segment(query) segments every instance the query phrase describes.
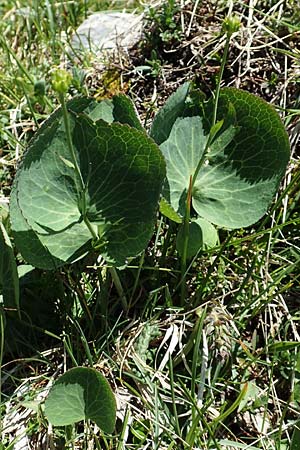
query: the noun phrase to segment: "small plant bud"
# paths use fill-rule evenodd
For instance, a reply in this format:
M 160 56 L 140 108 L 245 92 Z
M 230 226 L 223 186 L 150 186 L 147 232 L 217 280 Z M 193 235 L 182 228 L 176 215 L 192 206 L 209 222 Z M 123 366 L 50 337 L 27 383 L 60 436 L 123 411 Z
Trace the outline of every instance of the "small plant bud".
M 239 17 L 235 16 L 229 16 L 224 19 L 222 28 L 223 32 L 230 36 L 234 33 L 239 31 L 239 30 L 241 23 Z
M 70 73 L 63 69 L 56 69 L 52 74 L 52 81 L 51 79 L 53 89 L 58 93 L 63 94 L 67 93 L 72 81 L 72 76 Z
M 37 80 L 34 84 L 34 95 L 37 96 L 44 96 L 46 91 L 46 87 L 45 80 L 41 79 L 39 80 Z

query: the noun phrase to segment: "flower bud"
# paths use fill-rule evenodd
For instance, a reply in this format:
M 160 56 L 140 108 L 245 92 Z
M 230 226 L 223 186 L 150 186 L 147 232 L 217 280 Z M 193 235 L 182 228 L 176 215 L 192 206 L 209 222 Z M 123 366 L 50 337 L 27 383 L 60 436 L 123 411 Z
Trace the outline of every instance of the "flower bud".
M 63 69 L 56 69 L 52 74 L 52 81 L 51 79 L 53 89 L 58 93 L 63 94 L 67 93 L 72 81 L 72 75 L 67 71 Z
M 238 16 L 229 16 L 224 19 L 222 27 L 223 32 L 230 36 L 234 33 L 239 31 L 240 26 L 241 24 L 240 20 Z

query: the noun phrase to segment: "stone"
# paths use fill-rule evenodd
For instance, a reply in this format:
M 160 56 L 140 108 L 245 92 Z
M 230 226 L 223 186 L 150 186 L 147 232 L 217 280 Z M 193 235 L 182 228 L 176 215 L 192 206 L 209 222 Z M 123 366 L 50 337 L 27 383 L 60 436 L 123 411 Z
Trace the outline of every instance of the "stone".
M 125 49 L 133 46 L 141 39 L 142 25 L 142 16 L 140 13 L 139 15 L 131 13 L 109 11 L 107 12 L 102 12 L 94 13 L 80 25 L 73 37 L 72 44 L 74 50 L 87 50 L 92 51 L 98 54 L 103 51 L 108 51 L 121 48 Z

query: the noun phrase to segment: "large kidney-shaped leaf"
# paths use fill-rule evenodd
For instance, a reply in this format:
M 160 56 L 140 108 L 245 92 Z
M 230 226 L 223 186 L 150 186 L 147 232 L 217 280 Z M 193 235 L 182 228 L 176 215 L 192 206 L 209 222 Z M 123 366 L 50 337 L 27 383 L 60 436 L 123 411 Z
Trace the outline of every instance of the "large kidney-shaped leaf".
M 85 188 L 84 192 L 87 215 L 95 231 L 100 233 L 101 252 L 108 262 L 117 265 L 123 265 L 127 257 L 135 256 L 145 248 L 151 236 L 161 187 L 165 174 L 165 164 L 159 148 L 144 132 L 118 123 L 109 124 L 102 120 L 95 122 L 85 114 L 70 114 L 73 137 L 73 145 Z M 56 112 L 56 118 L 43 127 L 31 144 L 20 165 L 13 186 L 11 198 L 11 222 L 17 246 L 25 259 L 34 266 L 49 269 L 55 268 L 67 262 L 72 262 L 85 254 L 90 249 L 91 235 L 82 218 L 82 193 L 80 189 L 80 183 L 69 153 L 64 127 L 61 117 Z
M 209 149 L 197 177 L 192 194 L 192 204 L 198 215 L 219 226 L 230 228 L 236 228 L 252 224 L 259 220 L 266 211 L 272 199 L 278 188 L 279 183 L 285 171 L 289 158 L 289 141 L 284 128 L 276 112 L 266 102 L 251 94 L 235 89 L 228 88 L 221 91 L 220 102 L 222 106 L 219 111 L 218 120 L 224 119 L 229 103 L 233 106 L 236 112 L 236 123 L 228 126 L 221 131 Z M 167 182 L 164 189 L 164 195 L 174 209 L 183 215 L 190 176 L 194 176 L 196 164 L 202 157 L 205 150 L 207 139 L 204 133 L 200 117 L 177 118 L 167 141 L 161 145 L 161 149 L 166 158 L 167 164 Z
M 78 367 L 69 370 L 57 380 L 51 389 L 45 403 L 45 414 L 49 421 L 55 426 L 62 426 L 69 425 L 82 420 L 91 420 L 95 422 L 101 430 L 107 433 L 112 433 L 115 427 L 116 415 L 116 402 L 114 396 L 108 383 L 104 376 L 94 369 L 90 368 Z

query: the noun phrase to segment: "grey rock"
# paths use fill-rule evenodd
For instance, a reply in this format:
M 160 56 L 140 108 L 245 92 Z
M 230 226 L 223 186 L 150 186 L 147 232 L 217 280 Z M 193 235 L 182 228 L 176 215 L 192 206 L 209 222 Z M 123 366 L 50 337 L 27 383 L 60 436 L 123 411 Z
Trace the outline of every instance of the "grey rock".
M 73 37 L 72 44 L 73 48 L 79 50 L 90 50 L 96 53 L 98 53 L 104 50 L 113 50 L 117 48 L 129 48 L 136 44 L 141 39 L 142 23 L 142 14 L 138 15 L 124 12 L 115 12 L 110 11 L 106 12 L 101 12 L 93 14 L 80 25 Z

